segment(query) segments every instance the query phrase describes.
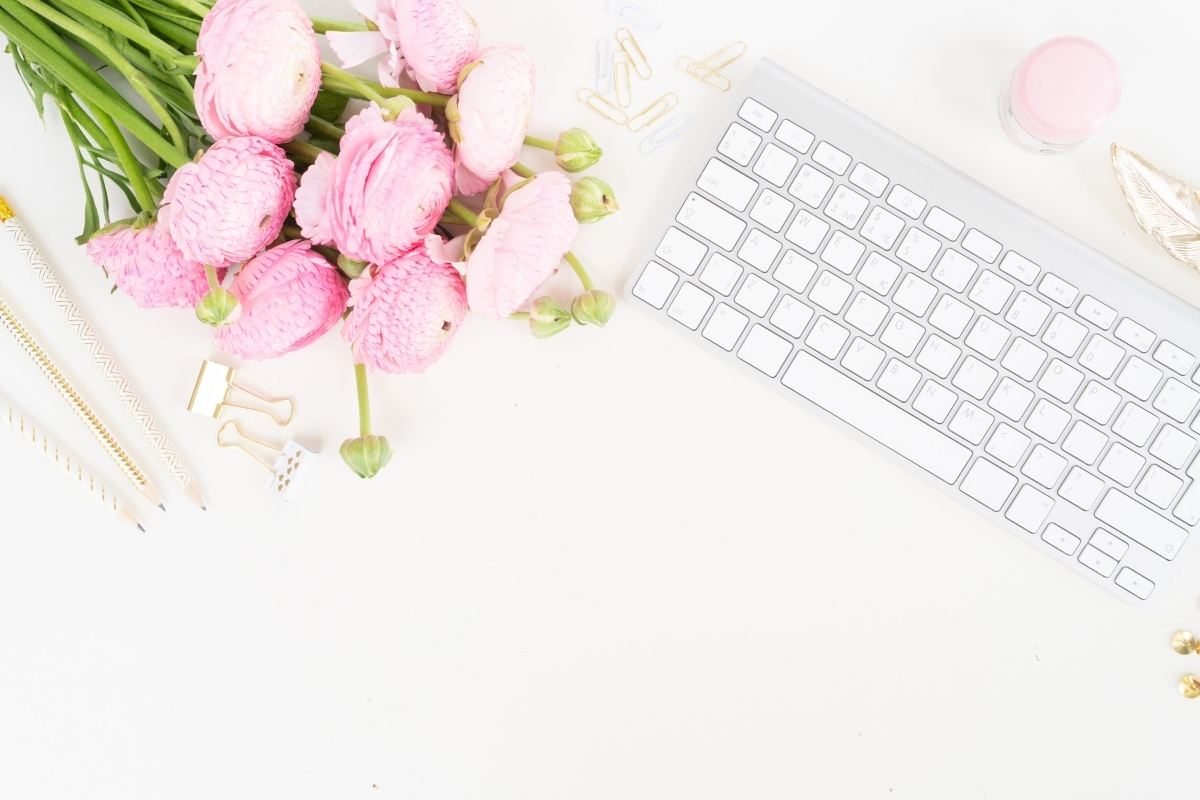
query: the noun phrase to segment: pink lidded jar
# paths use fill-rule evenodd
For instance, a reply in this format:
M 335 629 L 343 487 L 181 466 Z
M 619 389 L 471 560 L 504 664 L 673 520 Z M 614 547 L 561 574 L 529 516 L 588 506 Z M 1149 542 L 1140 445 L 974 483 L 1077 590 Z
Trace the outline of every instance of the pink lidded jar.
M 1026 149 L 1037 153 L 1054 154 L 1066 152 L 1085 140 L 1103 126 L 1117 109 L 1121 93 L 1121 78 L 1115 62 L 1105 50 L 1091 40 L 1070 36 L 1048 40 L 1037 47 L 1023 60 L 1005 84 L 1000 97 L 1000 115 L 1003 128 L 1015 142 Z

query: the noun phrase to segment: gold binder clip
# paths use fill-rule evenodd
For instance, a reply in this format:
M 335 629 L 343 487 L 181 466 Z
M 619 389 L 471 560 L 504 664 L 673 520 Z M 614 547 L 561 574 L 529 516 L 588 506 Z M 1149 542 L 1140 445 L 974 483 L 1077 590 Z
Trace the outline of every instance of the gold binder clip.
M 640 113 L 629 120 L 628 126 L 629 130 L 636 133 L 641 131 L 659 119 L 679 104 L 679 97 L 673 91 L 661 97 Z
M 233 420 L 220 427 L 217 436 L 217 442 L 220 447 L 238 448 L 249 455 L 269 470 L 272 474 L 267 488 L 274 488 L 284 502 L 290 502 L 298 497 L 315 468 L 319 454 L 289 439 L 283 448 L 278 448 L 247 436 Z M 274 458 L 269 460 L 253 450 L 248 445 L 279 454 Z M 224 442 L 226 432 L 231 427 L 241 440 Z
M 627 123 L 628 119 L 627 113 L 611 103 L 602 96 L 591 89 L 581 88 L 576 95 L 578 100 L 611 122 L 623 126 Z
M 641 80 L 648 80 L 653 76 L 653 71 L 644 53 L 628 28 L 621 28 L 616 31 L 615 39 L 627 56 L 635 72 Z
M 260 396 L 234 383 L 235 372 L 233 368 L 208 360 L 204 360 L 188 407 L 190 411 L 217 419 L 225 408 L 236 408 L 265 414 L 280 427 L 287 426 L 293 419 L 295 407 L 291 399 L 272 400 Z M 229 402 L 228 398 L 234 389 L 259 401 L 268 408 L 261 408 Z M 281 420 L 276 415 L 274 408 L 286 406 L 286 418 Z

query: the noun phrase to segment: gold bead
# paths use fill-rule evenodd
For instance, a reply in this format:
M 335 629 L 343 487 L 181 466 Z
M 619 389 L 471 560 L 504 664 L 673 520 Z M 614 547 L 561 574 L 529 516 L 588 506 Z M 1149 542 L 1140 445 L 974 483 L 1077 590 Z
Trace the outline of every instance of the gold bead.
M 1197 651 L 1197 641 L 1194 635 L 1188 631 L 1179 631 L 1174 636 L 1172 640 L 1173 649 L 1178 653 L 1184 655 L 1190 654 Z
M 1188 699 L 1194 699 L 1200 697 L 1200 679 L 1193 675 L 1186 675 L 1180 680 L 1178 688 L 1181 694 Z

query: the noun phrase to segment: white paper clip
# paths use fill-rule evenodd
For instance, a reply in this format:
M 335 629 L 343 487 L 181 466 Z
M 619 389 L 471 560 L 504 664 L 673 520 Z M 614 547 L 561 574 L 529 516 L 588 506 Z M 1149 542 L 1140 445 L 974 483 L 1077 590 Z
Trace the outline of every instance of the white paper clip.
M 647 30 L 656 32 L 662 29 L 662 21 L 646 10 L 620 0 L 610 0 L 607 7 L 609 12 L 624 20 Z
M 218 431 L 217 442 L 222 447 L 235 447 L 245 452 L 265 467 L 272 473 L 266 488 L 274 489 L 283 501 L 290 502 L 298 497 L 315 468 L 319 454 L 289 439 L 282 449 L 251 438 L 242 431 L 236 422 L 230 421 Z M 268 460 L 250 448 L 247 443 L 280 455 L 272 460 Z M 240 438 L 238 441 L 223 442 L 224 433 L 231 427 Z
M 664 147 L 678 137 L 690 124 L 692 120 L 689 114 L 683 112 L 673 117 L 650 134 L 646 139 L 642 141 L 639 147 L 640 152 L 647 155 L 651 154 Z
M 614 89 L 613 66 L 614 43 L 610 37 L 603 37 L 598 41 L 597 56 L 597 91 L 601 94 L 611 94 Z
M 671 91 L 661 97 L 644 110 L 629 120 L 628 126 L 629 130 L 635 133 L 640 132 L 655 122 L 679 104 L 679 97 Z
M 611 122 L 624 127 L 628 120 L 627 113 L 610 102 L 602 96 L 591 89 L 581 88 L 577 93 L 578 100 Z

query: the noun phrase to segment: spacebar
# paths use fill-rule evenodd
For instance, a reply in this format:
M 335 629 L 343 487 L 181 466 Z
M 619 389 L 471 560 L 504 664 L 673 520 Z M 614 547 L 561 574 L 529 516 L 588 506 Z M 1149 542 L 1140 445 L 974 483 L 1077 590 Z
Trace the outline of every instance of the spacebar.
M 800 352 L 781 381 L 784 385 L 942 480 L 954 484 L 971 457 L 971 451 L 888 401 L 818 360 L 807 352 Z

